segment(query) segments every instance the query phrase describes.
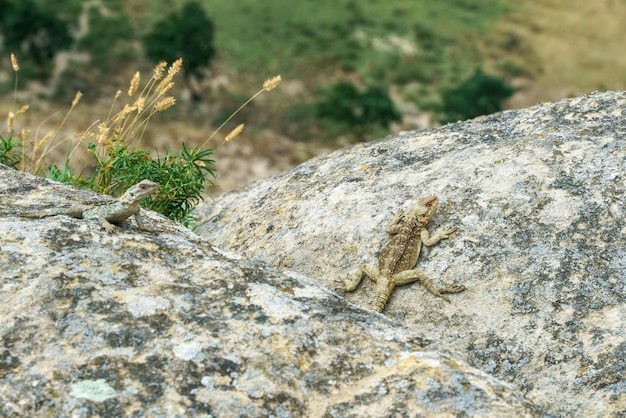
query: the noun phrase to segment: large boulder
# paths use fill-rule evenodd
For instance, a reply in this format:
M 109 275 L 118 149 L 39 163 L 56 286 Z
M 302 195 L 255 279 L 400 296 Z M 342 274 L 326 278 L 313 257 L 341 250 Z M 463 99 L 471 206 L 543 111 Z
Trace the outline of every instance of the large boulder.
M 220 250 L 199 236 L 151 212 L 146 219 L 158 232 L 140 232 L 132 220 L 108 234 L 98 224 L 61 215 L 40 219 L 25 217 L 40 208 L 76 202 L 95 196 L 0 166 L 0 405 L 0 417 L 170 417 L 433 416 L 543 416 L 516 388 L 468 365 L 444 345 L 424 338 L 421 333 L 356 307 L 301 274 L 283 272 Z
M 399 208 L 409 209 L 420 196 L 437 195 L 441 206 L 428 227 L 434 231 L 454 226 L 459 230 L 448 240 L 423 250 L 416 266 L 437 284 L 452 283 L 468 287 L 466 292 L 450 296 L 451 304 L 430 294 L 416 282 L 396 289 L 383 313 L 460 353 L 467 362 L 521 388 L 531 400 L 557 416 L 618 417 L 626 413 L 626 195 L 626 93 L 606 92 L 501 113 L 425 131 L 407 132 L 316 158 L 288 172 L 222 196 L 204 206 L 197 232 L 221 248 L 309 276 L 331 289 L 354 268 L 374 260 L 388 238 L 384 228 Z M 367 280 L 346 298 L 359 305 L 367 306 L 373 284 Z

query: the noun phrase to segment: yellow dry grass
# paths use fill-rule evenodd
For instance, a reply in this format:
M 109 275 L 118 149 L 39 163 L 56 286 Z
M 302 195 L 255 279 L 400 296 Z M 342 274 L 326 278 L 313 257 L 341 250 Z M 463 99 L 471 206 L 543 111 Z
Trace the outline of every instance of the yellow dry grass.
M 626 88 L 626 54 L 624 54 L 624 43 L 626 36 L 626 3 L 622 0 L 535 0 L 525 2 L 517 11 L 499 23 L 497 30 L 516 33 L 522 38 L 524 43 L 532 52 L 527 57 L 526 66 L 535 69 L 531 80 L 523 84 L 524 88 L 512 101 L 512 107 L 525 107 L 541 101 L 557 100 L 564 97 L 578 95 L 596 90 L 617 90 Z

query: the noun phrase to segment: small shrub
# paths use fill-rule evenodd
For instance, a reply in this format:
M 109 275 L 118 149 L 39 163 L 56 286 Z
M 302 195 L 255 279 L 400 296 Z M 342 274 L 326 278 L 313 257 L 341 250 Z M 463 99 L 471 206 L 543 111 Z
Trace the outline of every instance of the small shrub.
M 473 118 L 482 115 L 494 113 L 502 110 L 504 101 L 514 93 L 515 89 L 507 83 L 501 78 L 488 75 L 477 69 L 472 76 L 456 87 L 447 88 L 442 91 L 442 111 L 443 115 L 441 120 L 445 123 Z
M 53 9 L 44 10 L 31 0 L 13 0 L 0 5 L 0 25 L 4 39 L 4 44 L 7 49 L 28 57 L 33 64 L 30 72 L 34 77 L 45 78 L 52 73 L 52 61 L 57 52 L 69 48 L 73 41 L 69 31 L 67 23 L 60 19 L 53 13 Z
M 401 116 L 385 90 L 377 87 L 371 87 L 362 92 L 350 83 L 341 82 L 335 84 L 323 92 L 321 97 L 316 103 L 316 115 L 320 118 L 339 126 L 343 130 L 359 134 L 371 129 L 380 128 L 387 129 L 391 122 L 400 120 Z
M 88 32 L 78 40 L 78 49 L 88 52 L 90 56 L 90 71 L 97 70 L 101 73 L 107 74 L 120 68 L 125 63 L 129 61 L 133 58 L 133 49 L 129 40 L 135 39 L 134 31 L 130 19 L 126 13 L 122 10 L 114 12 L 109 10 L 106 16 L 101 9 L 102 6 L 91 5 L 88 10 Z
M 155 63 L 163 60 L 172 61 L 179 57 L 183 58 L 186 63 L 184 70 L 184 77 L 187 82 L 192 75 L 201 79 L 203 69 L 207 68 L 215 53 L 215 49 L 213 45 L 214 30 L 213 23 L 206 15 L 201 5 L 196 2 L 191 2 L 184 5 L 181 11 L 172 13 L 156 24 L 152 30 L 144 38 L 144 44 L 147 57 Z M 188 83 L 195 100 L 199 98 Z
M 356 87 L 352 84 L 343 82 L 338 82 L 322 93 L 322 98 L 317 101 L 316 108 L 318 117 L 329 120 L 351 127 L 358 124 L 359 114 L 359 98 L 360 94 Z
M 9 132 L 6 138 L 0 135 L 0 163 L 8 166 L 17 169 L 21 161 L 21 141 L 17 140 L 13 137 L 13 132 Z
M 262 88 L 238 109 L 200 146 L 189 148 L 182 142 L 180 152 L 168 152 L 162 157 L 154 156 L 139 146 L 147 124 L 154 115 L 167 109 L 175 104 L 175 98 L 167 94 L 174 85 L 173 78 L 182 69 L 182 58 L 168 67 L 164 61 L 155 66 L 153 77 L 140 89 L 140 72 L 135 73 L 126 92 L 129 102 L 116 112 L 112 110 L 121 105 L 116 103 L 124 93 L 118 90 L 108 116 L 100 123 L 92 125 L 82 136 L 80 145 L 85 145 L 95 164 L 93 174 L 83 175 L 82 168 L 77 174 L 72 165 L 73 150 L 69 150 L 64 166 L 50 165 L 46 171 L 49 178 L 104 193 L 119 196 L 131 186 L 144 179 L 160 183 L 159 194 L 143 201 L 145 206 L 187 226 L 193 221 L 192 209 L 202 198 L 202 194 L 207 186 L 213 185 L 212 179 L 216 177 L 212 156 L 216 148 L 206 147 L 213 136 L 248 103 L 262 93 L 274 89 L 281 81 L 280 75 L 265 81 Z M 10 112 L 8 120 L 8 135 L 0 137 L 0 162 L 22 170 L 44 174 L 44 159 L 52 147 L 58 133 L 83 96 L 77 92 L 70 109 L 56 131 L 51 131 L 40 139 L 28 140 L 29 130 L 24 130 L 18 134 L 19 141 L 14 139 L 13 125 L 15 116 L 25 112 L 29 106 L 23 106 L 14 112 Z M 224 142 L 230 141 L 243 130 L 243 123 L 225 137 Z M 15 97 L 17 93 L 17 75 L 20 68 L 13 53 L 11 59 L 16 79 Z M 21 149 L 22 144 L 28 144 L 28 150 Z

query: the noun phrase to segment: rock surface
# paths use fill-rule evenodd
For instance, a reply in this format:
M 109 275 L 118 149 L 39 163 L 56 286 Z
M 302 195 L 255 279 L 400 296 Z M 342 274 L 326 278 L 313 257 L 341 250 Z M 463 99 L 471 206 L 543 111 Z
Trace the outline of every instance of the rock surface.
M 626 220 L 626 93 L 604 92 L 494 115 L 430 130 L 410 132 L 340 151 L 311 161 L 288 172 L 225 195 L 204 207 L 198 232 L 221 248 L 307 275 L 331 289 L 350 270 L 372 260 L 388 239 L 384 227 L 396 211 L 413 205 L 420 196 L 436 194 L 440 199 L 440 209 L 431 222 L 430 231 L 454 226 L 459 229 L 451 239 L 423 250 L 417 266 L 437 283 L 465 284 L 469 291 L 451 296 L 451 304 L 434 297 L 416 282 L 396 289 L 383 313 L 460 353 L 470 364 L 519 386 L 533 402 L 557 416 L 616 417 L 626 415 Z M 366 307 L 373 283 L 365 281 L 347 299 Z
M 191 417 L 272 416 L 276 417 L 423 416 L 543 416 L 513 386 L 467 365 L 448 349 L 384 317 L 355 307 L 301 274 L 285 272 L 220 251 L 204 239 L 150 212 L 146 220 L 160 231 L 142 234 L 131 221 L 107 235 L 93 222 L 58 216 L 35 220 L 19 216 L 41 205 L 64 205 L 93 195 L 0 166 L 0 407 L 0 416 L 13 417 Z

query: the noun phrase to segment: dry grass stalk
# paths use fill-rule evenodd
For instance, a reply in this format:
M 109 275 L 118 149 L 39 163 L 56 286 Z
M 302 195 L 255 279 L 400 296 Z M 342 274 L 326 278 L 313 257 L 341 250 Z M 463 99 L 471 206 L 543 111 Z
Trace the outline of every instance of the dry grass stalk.
M 268 92 L 278 86 L 282 80 L 280 75 L 271 78 L 264 81 L 263 88 L 256 93 L 251 97 L 244 103 L 223 122 L 203 144 L 200 148 L 205 148 L 207 145 L 220 129 L 228 123 L 237 113 L 258 96 L 264 92 Z M 226 140 L 222 143 L 227 142 Z
M 54 132 L 46 134 L 39 142 L 34 144 L 30 157 L 31 165 L 29 171 L 33 172 L 38 170 L 42 165 L 45 158 L 53 148 L 55 148 L 70 140 L 70 138 L 65 138 L 61 141 L 55 141 L 59 133 L 60 133 L 71 114 L 82 98 L 82 92 L 77 91 L 73 100 L 72 101 L 70 108 Z M 36 153 L 41 150 L 41 155 L 36 159 Z
M 154 107 L 156 111 L 163 111 L 172 106 L 175 104 L 176 100 L 173 96 L 169 96 L 168 97 L 156 103 Z
M 115 107 L 123 91 L 117 90 L 105 122 L 95 122 L 81 134 L 80 140 L 68 154 L 70 159 L 77 147 L 93 138 L 98 150 L 100 160 L 105 161 L 112 147 L 119 144 L 130 148 L 139 144 L 151 117 L 156 113 L 167 109 L 176 103 L 176 99 L 171 96 L 163 97 L 174 85 L 173 77 L 182 69 L 183 59 L 178 59 L 168 67 L 166 62 L 161 62 L 155 66 L 153 75 L 140 92 L 141 75 L 138 71 L 132 76 L 127 93 L 129 98 L 140 93 L 132 104 L 124 104 L 121 110 L 114 114 Z M 55 140 L 73 111 L 81 100 L 82 94 L 79 90 L 75 96 L 69 109 L 57 129 L 49 132 L 39 141 L 35 140 L 30 143 L 32 147 L 30 158 L 32 165 L 28 171 L 34 172 L 40 170 L 45 157 L 54 148 L 70 138 L 57 142 Z M 262 93 L 271 91 L 278 86 L 281 81 L 280 74 L 265 81 L 261 89 L 236 110 L 205 142 L 200 148 L 205 148 L 214 135 L 244 107 Z M 10 133 L 14 131 L 15 117 L 27 110 L 29 106 L 23 106 L 19 109 L 9 113 L 7 123 Z M 224 139 L 223 143 L 229 142 L 239 135 L 244 130 L 244 124 L 240 124 L 231 131 Z M 18 62 L 14 54 L 11 54 L 11 62 L 16 75 L 16 83 L 14 100 L 16 102 Z M 30 130 L 24 129 L 17 136 L 25 143 L 30 133 Z M 26 153 L 22 153 L 22 170 L 26 169 L 24 161 Z
M 162 78 L 164 69 L 167 67 L 167 62 L 163 61 L 161 61 L 156 67 L 155 65 L 153 79 L 155 80 L 159 80 Z
M 178 59 L 168 67 L 167 63 L 163 61 L 154 67 L 153 75 L 141 90 L 140 85 L 140 73 L 136 71 L 131 80 L 127 96 L 138 96 L 132 104 L 125 104 L 120 111 L 114 114 L 113 110 L 121 92 L 117 93 L 106 121 L 97 126 L 97 132 L 91 134 L 87 131 L 83 137 L 92 136 L 97 138 L 96 142 L 102 149 L 103 155 L 113 145 L 120 144 L 130 147 L 138 146 L 142 138 L 150 118 L 157 112 L 161 112 L 174 105 L 176 101 L 174 97 L 169 96 L 164 98 L 164 94 L 174 86 L 173 78 L 182 69 L 182 59 Z

